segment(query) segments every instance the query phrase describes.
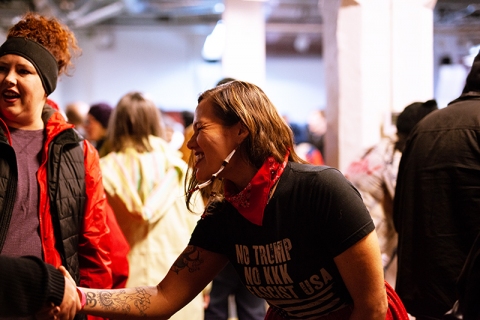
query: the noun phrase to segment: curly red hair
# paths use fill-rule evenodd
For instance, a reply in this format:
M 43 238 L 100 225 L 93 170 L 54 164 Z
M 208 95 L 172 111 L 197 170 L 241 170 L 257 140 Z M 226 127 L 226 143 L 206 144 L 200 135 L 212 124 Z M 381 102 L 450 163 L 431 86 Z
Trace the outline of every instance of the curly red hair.
M 63 73 L 69 75 L 69 70 L 73 68 L 73 64 L 72 59 L 77 57 L 81 54 L 81 50 L 77 43 L 74 33 L 65 25 L 55 18 L 42 16 L 36 13 L 28 12 L 23 16 L 21 20 L 9 29 L 7 35 L 7 39 L 13 37 L 21 37 L 29 39 L 42 45 L 50 51 L 56 59 L 58 64 L 58 71 L 60 76 Z

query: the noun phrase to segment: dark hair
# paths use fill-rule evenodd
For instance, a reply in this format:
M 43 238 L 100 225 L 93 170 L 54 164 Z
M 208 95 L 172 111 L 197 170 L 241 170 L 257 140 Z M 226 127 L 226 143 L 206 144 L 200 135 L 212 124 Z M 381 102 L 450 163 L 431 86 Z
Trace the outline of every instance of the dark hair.
M 98 121 L 104 129 L 108 129 L 109 119 L 113 111 L 113 109 L 109 104 L 102 102 L 100 102 L 92 105 L 89 110 L 88 113 Z
M 194 117 L 194 113 L 186 110 L 181 112 L 181 117 L 183 121 L 184 127 L 187 127 L 193 123 Z
M 232 81 L 235 81 L 236 79 L 230 77 L 226 77 L 224 78 L 223 78 L 217 82 L 216 86 L 222 85 Z
M 412 103 L 406 107 L 404 109 L 398 116 L 396 124 L 397 128 L 397 132 L 407 135 L 409 134 L 416 124 L 428 114 L 433 111 L 438 109 L 436 100 L 432 99 L 424 102 L 416 102 Z

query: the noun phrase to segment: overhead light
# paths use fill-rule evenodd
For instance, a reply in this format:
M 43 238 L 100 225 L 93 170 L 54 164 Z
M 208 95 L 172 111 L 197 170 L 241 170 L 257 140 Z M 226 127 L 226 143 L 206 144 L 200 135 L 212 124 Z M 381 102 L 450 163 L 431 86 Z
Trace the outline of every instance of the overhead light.
M 137 0 L 123 0 L 123 2 L 130 13 L 137 14 L 142 12 L 146 10 L 146 6 L 144 3 Z
M 304 34 L 300 34 L 295 37 L 294 44 L 293 43 L 294 49 L 298 52 L 303 53 L 307 52 L 309 48 L 311 43 L 311 38 Z
M 218 14 L 219 12 L 220 14 L 224 12 L 225 8 L 225 7 L 224 3 L 218 2 L 220 3 L 216 3 L 213 8 L 213 11 Z
M 221 60 L 224 52 L 226 37 L 226 28 L 222 21 L 223 20 L 219 20 L 215 26 L 212 32 L 207 36 L 204 44 L 202 50 L 202 55 L 203 59 L 209 62 L 216 62 Z

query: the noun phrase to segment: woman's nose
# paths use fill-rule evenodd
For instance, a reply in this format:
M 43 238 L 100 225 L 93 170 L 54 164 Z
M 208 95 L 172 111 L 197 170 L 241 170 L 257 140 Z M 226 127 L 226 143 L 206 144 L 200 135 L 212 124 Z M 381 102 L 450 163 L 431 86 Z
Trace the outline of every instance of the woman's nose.
M 196 146 L 196 138 L 197 134 L 195 133 L 194 133 L 187 142 L 187 148 L 191 150 Z
M 9 71 L 11 72 L 6 73 L 4 80 L 9 86 L 13 86 L 16 85 L 16 78 L 13 71 Z

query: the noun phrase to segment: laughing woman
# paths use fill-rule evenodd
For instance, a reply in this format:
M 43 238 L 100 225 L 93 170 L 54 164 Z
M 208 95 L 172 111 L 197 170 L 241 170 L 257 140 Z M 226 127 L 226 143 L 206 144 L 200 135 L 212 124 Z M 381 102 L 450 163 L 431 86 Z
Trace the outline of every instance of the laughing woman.
M 141 317 L 167 319 L 201 291 L 230 260 L 247 289 L 255 295 L 266 300 L 270 306 L 266 318 L 270 320 L 295 319 L 369 319 L 408 319 L 406 312 L 392 288 L 384 281 L 379 246 L 372 220 L 358 192 L 338 170 L 330 167 L 309 165 L 302 162 L 294 152 L 292 132 L 263 91 L 255 85 L 240 81 L 233 81 L 204 92 L 199 98 L 194 121 L 194 134 L 187 144 L 194 156 L 188 187 L 189 195 L 214 182 L 213 192 L 204 214 L 194 230 L 188 246 L 172 266 L 165 278 L 156 286 L 111 290 L 82 289 L 86 295 L 85 313 L 118 318 L 130 318 Z

